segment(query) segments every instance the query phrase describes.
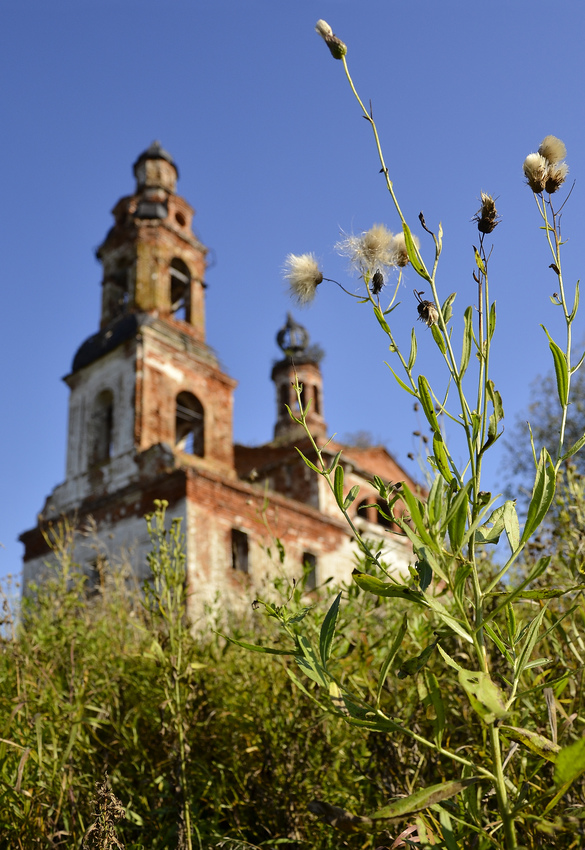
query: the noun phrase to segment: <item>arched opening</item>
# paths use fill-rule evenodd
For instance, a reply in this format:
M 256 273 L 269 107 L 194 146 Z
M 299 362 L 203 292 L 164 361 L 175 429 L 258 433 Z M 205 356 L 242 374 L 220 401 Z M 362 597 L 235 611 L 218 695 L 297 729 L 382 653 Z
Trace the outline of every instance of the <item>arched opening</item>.
M 280 406 L 282 415 L 287 414 L 287 405 L 290 405 L 289 392 L 289 387 L 287 383 L 285 383 L 280 386 L 279 396 L 280 394 Z
M 391 519 L 387 518 L 390 510 L 386 501 L 381 499 L 377 499 L 377 504 L 380 509 L 377 513 L 377 522 L 384 527 L 390 529 L 395 530 L 395 524 Z M 384 513 L 379 512 L 383 511 Z
M 180 258 L 174 258 L 171 263 L 170 268 L 170 294 L 171 312 L 174 318 L 190 323 L 190 305 L 191 275 L 188 267 Z
M 233 569 L 247 574 L 249 570 L 249 552 L 248 535 L 244 532 L 238 529 L 232 528 L 231 533 L 232 567 Z
M 313 591 L 317 586 L 317 557 L 314 553 L 308 552 L 304 552 L 302 558 L 304 581 L 304 589 L 307 591 Z
M 92 434 L 90 464 L 97 464 L 109 461 L 113 454 L 113 436 L 114 414 L 113 393 L 107 389 L 99 393 L 95 401 L 92 415 L 91 430 Z
M 176 403 L 175 442 L 178 449 L 186 453 L 201 457 L 204 457 L 204 411 L 201 402 L 191 392 L 182 392 L 177 396 Z
M 373 508 L 369 507 L 372 503 L 371 500 L 365 499 L 360 502 L 357 508 L 356 516 L 365 520 L 372 521 L 372 516 L 371 516 Z
M 317 415 L 321 415 L 321 408 L 319 388 L 317 385 L 314 385 L 313 390 L 314 408 L 313 412 Z

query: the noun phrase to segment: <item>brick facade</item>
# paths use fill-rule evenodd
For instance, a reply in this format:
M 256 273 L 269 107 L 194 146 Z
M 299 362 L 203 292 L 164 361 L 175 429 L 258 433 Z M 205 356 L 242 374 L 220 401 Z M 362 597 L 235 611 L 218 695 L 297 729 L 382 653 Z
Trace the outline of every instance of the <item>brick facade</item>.
M 24 585 L 41 572 L 50 554 L 42 530 L 61 516 L 75 517 L 81 527 L 91 516 L 103 547 L 113 555 L 124 550 L 139 578 L 146 577 L 149 543 L 143 516 L 152 511 L 154 499 L 167 499 L 169 517 L 181 517 L 185 534 L 191 614 L 195 618 L 219 597 L 231 608 L 247 605 L 279 569 L 299 578 L 307 561 L 314 567 L 313 582 L 349 579 L 356 551 L 351 533 L 323 479 L 306 467 L 294 446 L 315 460 L 304 432 L 291 419 L 286 408 L 299 409 L 292 384 L 296 378 L 301 382 L 311 430 L 318 442 L 326 443 L 327 429 L 323 414 L 323 390 L 318 348 L 308 346 L 307 332 L 290 317 L 277 337 L 284 356 L 273 368 L 276 412 L 273 442 L 257 447 L 234 445 L 232 431 L 233 391 L 237 383 L 222 370 L 212 349 L 205 343 L 204 282 L 206 249 L 192 232 L 193 208 L 175 192 L 178 171 L 170 155 L 155 142 L 135 163 L 136 191 L 113 207 L 114 224 L 96 253 L 103 266 L 100 330 L 79 347 L 66 382 L 70 389 L 66 479 L 49 495 L 36 527 L 20 535 L 24 545 Z M 399 570 L 406 569 L 411 553 L 403 538 L 381 524 L 375 508 L 365 507 L 379 498 L 371 482 L 374 473 L 387 481 L 412 481 L 383 447 L 359 448 L 328 443 L 325 454 L 331 459 L 341 449 L 347 489 L 358 483 L 362 489 L 352 508 L 356 524 L 368 538 L 383 539 L 387 557 Z M 90 576 L 95 562 L 95 544 L 79 534 L 74 555 Z M 283 543 L 286 553 L 285 565 L 273 561 L 275 537 Z

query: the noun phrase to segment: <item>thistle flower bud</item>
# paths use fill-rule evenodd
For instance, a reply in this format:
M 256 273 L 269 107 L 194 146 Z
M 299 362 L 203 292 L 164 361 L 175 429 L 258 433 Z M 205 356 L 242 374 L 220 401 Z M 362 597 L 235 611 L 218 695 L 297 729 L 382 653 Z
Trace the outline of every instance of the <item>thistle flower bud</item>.
M 395 265 L 402 268 L 409 264 L 409 259 L 404 233 L 399 233 L 394 236 L 392 244 L 393 260 Z M 420 244 L 418 239 L 419 238 L 412 234 L 413 241 L 418 250 Z
M 480 209 L 472 219 L 477 222 L 478 231 L 487 234 L 493 231 L 501 219 L 498 216 L 494 198 L 486 193 L 481 192 L 481 205 Z
M 566 157 L 566 147 L 562 141 L 553 135 L 548 135 L 543 140 L 537 152 L 546 159 L 549 163 L 554 164 L 559 162 Z
M 526 158 L 523 165 L 523 170 L 529 186 L 534 193 L 538 194 L 544 191 L 548 172 L 548 161 L 539 153 L 531 153 Z
M 419 320 L 424 322 L 429 327 L 430 327 L 438 322 L 439 314 L 435 303 L 431 301 L 423 300 L 421 296 L 425 293 L 414 290 L 415 296 L 419 302 L 417 308 Z
M 343 56 L 347 53 L 347 47 L 333 32 L 329 24 L 320 18 L 315 27 L 316 32 L 323 38 L 329 49 L 332 55 L 336 59 L 341 60 Z
M 377 296 L 381 291 L 384 285 L 384 278 L 379 268 L 373 275 L 372 282 L 372 293 Z

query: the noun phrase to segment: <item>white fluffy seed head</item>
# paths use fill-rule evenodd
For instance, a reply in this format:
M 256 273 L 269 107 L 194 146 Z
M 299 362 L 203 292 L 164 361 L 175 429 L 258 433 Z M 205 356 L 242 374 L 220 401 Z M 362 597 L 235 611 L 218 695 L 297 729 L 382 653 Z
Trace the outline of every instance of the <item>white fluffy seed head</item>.
M 552 135 L 548 135 L 543 140 L 537 152 L 546 159 L 549 163 L 554 164 L 559 162 L 565 158 L 567 153 L 565 144 L 559 139 Z
M 327 22 L 322 19 L 317 21 L 315 28 L 316 32 L 324 38 L 333 36 L 333 31 L 331 27 Z
M 558 162 L 560 163 L 550 164 L 547 171 L 547 176 L 545 186 L 546 191 L 551 194 L 557 191 L 564 182 L 569 171 L 569 168 L 566 162 Z
M 548 170 L 548 162 L 542 154 L 538 153 L 531 153 L 526 158 L 523 165 L 523 170 L 528 184 L 534 193 L 540 193 L 544 190 L 547 178 Z
M 315 256 L 311 253 L 297 255 L 287 254 L 283 268 L 283 275 L 288 282 L 291 296 L 295 298 L 300 305 L 308 304 L 315 298 L 317 286 L 323 281 L 323 276 Z
M 358 236 L 348 235 L 335 246 L 337 251 L 343 255 L 348 256 L 351 264 L 361 275 L 371 275 L 379 268 L 388 268 L 396 265 L 393 247 L 394 235 L 382 224 L 376 224 Z

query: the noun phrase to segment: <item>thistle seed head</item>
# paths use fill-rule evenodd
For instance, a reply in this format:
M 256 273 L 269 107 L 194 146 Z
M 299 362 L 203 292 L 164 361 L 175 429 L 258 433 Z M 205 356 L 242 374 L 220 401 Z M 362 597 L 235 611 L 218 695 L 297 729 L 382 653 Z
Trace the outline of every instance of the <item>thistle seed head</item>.
M 283 268 L 283 275 L 288 282 L 291 296 L 295 298 L 300 305 L 308 304 L 315 298 L 317 286 L 323 281 L 323 276 L 317 261 L 312 253 L 297 255 L 291 253 L 286 257 Z
M 501 219 L 498 215 L 494 198 L 486 193 L 481 192 L 481 206 L 473 219 L 477 224 L 478 230 L 482 233 L 488 234 L 493 231 Z
M 523 165 L 523 170 L 528 184 L 534 193 L 538 194 L 544 191 L 548 173 L 548 161 L 539 153 L 531 153 L 526 158 Z
M 315 27 L 316 32 L 323 38 L 329 49 L 332 55 L 336 59 L 341 60 L 343 56 L 347 53 L 347 47 L 333 32 L 329 24 L 320 18 Z
M 543 140 L 537 152 L 544 157 L 549 163 L 554 164 L 559 162 L 565 158 L 567 153 L 565 144 L 558 138 L 552 135 L 548 135 Z
M 545 190 L 550 194 L 556 192 L 564 182 L 568 173 L 569 168 L 566 162 L 559 162 L 550 164 L 547 171 L 547 177 L 545 185 Z

